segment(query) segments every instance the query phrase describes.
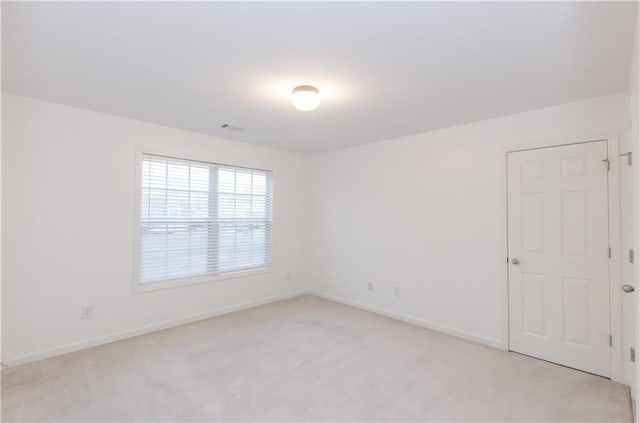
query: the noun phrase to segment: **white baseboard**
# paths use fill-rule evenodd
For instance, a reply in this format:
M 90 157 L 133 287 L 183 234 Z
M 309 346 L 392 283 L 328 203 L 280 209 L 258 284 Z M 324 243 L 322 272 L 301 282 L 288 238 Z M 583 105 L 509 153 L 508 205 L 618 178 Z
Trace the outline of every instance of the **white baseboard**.
M 312 295 L 398 320 L 456 337 L 503 350 L 505 349 L 500 340 L 479 336 L 471 333 L 424 321 L 345 298 L 315 291 L 306 291 L 302 290 L 290 293 L 273 296 L 262 299 L 241 304 L 208 311 L 144 326 L 134 329 L 49 348 L 38 351 L 5 358 L 3 364 L 9 367 L 13 367 L 48 358 L 142 335 L 238 311 L 307 294 Z
M 310 291 L 309 294 L 332 301 L 381 315 L 435 331 L 459 338 L 485 345 L 497 349 L 506 350 L 501 340 L 480 336 L 467 332 L 413 318 L 409 316 L 389 311 L 384 309 L 334 295 L 326 294 L 315 291 Z
M 9 358 L 5 357 L 3 364 L 8 367 L 12 367 L 48 358 L 93 347 L 153 332 L 178 326 L 214 317 L 242 310 L 307 294 L 307 291 L 296 291 L 290 293 L 273 296 L 258 300 L 199 313 L 179 318 L 152 324 L 104 336 L 97 337 L 86 340 L 49 348 L 34 352 L 14 356 Z

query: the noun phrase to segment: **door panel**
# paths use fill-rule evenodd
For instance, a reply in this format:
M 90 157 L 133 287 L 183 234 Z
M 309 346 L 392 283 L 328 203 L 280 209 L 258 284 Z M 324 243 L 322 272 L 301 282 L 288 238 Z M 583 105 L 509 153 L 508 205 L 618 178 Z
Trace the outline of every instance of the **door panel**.
M 604 376 L 610 377 L 609 315 L 608 211 L 607 170 L 602 160 L 607 158 L 607 141 L 601 141 L 508 153 L 508 220 L 510 260 L 517 259 L 518 263 L 509 262 L 509 300 L 510 346 L 511 350 Z
M 591 281 L 579 278 L 565 278 L 563 280 L 563 317 L 564 329 L 563 338 L 565 342 L 587 347 L 591 346 L 591 339 L 590 319 L 591 313 L 589 301 L 589 294 Z
M 573 255 L 584 256 L 588 254 L 587 231 L 587 217 L 588 199 L 589 193 L 584 191 L 567 191 L 561 193 L 561 207 L 562 223 L 561 227 L 562 235 L 562 253 L 565 255 Z
M 544 212 L 544 194 L 535 192 L 533 193 L 526 193 L 522 194 L 522 202 L 521 206 L 522 212 L 522 229 L 522 249 L 527 252 L 534 253 L 542 253 L 544 248 Z
M 522 274 L 522 314 L 523 332 L 534 335 L 546 337 L 545 287 L 546 283 L 545 276 L 528 273 Z

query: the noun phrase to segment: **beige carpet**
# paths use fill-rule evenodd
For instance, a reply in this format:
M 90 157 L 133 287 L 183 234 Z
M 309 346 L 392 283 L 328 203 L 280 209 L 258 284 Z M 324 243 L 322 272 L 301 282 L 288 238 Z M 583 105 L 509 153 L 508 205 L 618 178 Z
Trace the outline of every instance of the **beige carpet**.
M 4 370 L 2 380 L 2 416 L 4 422 L 17 421 L 308 421 L 318 420 L 345 421 L 425 421 L 632 421 L 628 388 L 609 380 L 513 353 L 503 352 L 314 297 L 304 296 L 31 364 Z

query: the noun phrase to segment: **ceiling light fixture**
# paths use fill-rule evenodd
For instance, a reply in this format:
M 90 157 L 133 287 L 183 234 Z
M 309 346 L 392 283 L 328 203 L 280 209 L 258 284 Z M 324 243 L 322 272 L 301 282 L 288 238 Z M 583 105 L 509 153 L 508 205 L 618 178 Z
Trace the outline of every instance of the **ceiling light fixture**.
M 319 106 L 320 100 L 319 92 L 317 88 L 312 86 L 306 85 L 302 85 L 294 88 L 292 92 L 291 102 L 296 109 L 303 111 L 309 111 L 313 110 Z

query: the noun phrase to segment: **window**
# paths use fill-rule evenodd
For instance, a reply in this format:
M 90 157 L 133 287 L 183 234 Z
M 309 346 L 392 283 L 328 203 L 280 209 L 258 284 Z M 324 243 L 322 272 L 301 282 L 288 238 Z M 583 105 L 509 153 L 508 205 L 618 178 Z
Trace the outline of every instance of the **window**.
M 141 285 L 165 281 L 267 267 L 271 266 L 271 233 L 272 219 L 271 172 L 226 166 L 144 154 L 142 160 L 139 268 L 139 281 Z

